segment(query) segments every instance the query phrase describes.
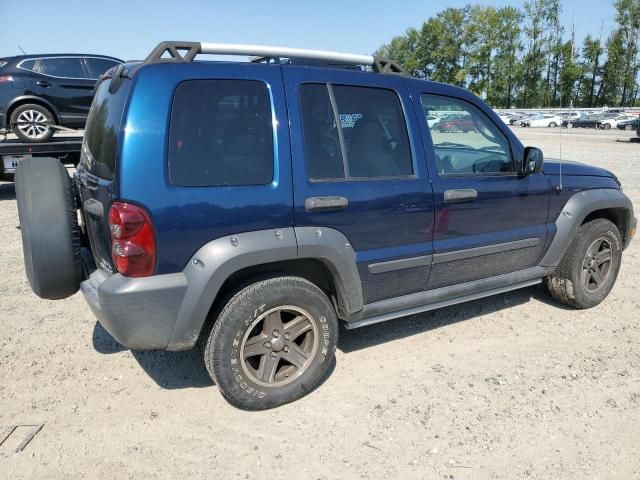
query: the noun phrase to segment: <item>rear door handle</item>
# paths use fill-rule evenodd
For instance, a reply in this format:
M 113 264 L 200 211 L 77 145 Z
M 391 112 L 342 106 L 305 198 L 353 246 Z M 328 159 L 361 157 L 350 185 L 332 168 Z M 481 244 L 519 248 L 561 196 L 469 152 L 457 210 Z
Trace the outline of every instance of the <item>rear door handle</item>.
M 330 197 L 310 197 L 305 200 L 305 209 L 307 212 L 311 212 L 332 211 L 345 209 L 348 205 L 348 199 L 340 196 L 332 196 Z
M 43 87 L 47 87 L 51 86 L 51 83 L 47 81 L 43 80 L 41 80 L 36 82 L 36 85 Z
M 466 202 L 475 200 L 478 196 L 477 190 L 473 189 L 455 189 L 451 190 L 446 190 L 444 193 L 444 201 L 447 203 Z

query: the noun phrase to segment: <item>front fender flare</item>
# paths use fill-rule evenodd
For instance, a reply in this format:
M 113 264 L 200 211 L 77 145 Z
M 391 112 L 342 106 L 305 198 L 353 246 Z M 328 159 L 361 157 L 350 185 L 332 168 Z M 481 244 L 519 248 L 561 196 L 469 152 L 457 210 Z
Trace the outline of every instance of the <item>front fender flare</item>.
M 623 239 L 627 238 L 634 219 L 633 212 L 633 206 L 630 200 L 622 191 L 614 189 L 591 189 L 576 193 L 569 199 L 560 213 L 555 223 L 556 227 L 556 233 L 547 251 L 539 264 L 545 267 L 557 267 L 576 234 L 578 229 L 588 215 L 597 210 L 617 208 L 627 210 L 626 232 L 621 232 Z

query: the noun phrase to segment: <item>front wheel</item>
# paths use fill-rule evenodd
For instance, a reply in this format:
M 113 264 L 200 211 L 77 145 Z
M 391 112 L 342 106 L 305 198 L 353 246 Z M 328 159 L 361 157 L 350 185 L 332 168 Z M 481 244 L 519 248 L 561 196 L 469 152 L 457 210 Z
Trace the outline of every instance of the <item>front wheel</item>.
M 283 276 L 255 282 L 236 293 L 223 309 L 213 327 L 206 343 L 205 352 L 205 363 L 211 376 L 228 402 L 243 410 L 263 410 L 279 406 L 296 400 L 311 392 L 323 382 L 329 374 L 333 363 L 338 334 L 337 318 L 332 304 L 323 291 L 308 281 L 299 277 Z
M 35 104 L 26 104 L 18 107 L 12 112 L 9 122 L 14 133 L 22 140 L 26 142 L 43 142 L 49 139 L 53 135 L 54 131 L 52 127 L 55 123 L 54 117 L 51 111 L 41 105 Z
M 629 131 L 633 130 L 633 126 L 631 125 L 625 125 L 624 129 L 627 131 Z
M 613 223 L 605 219 L 596 219 L 580 226 L 575 237 L 554 273 L 547 278 L 547 288 L 555 300 L 569 306 L 580 309 L 590 308 L 599 304 L 607 297 L 614 285 L 621 265 L 622 249 L 622 243 L 619 231 Z
M 557 123 L 553 122 L 552 121 L 549 125 L 550 128 L 555 128 L 557 127 Z
M 609 130 L 613 127 L 610 124 L 606 123 L 602 125 L 602 129 L 607 130 Z

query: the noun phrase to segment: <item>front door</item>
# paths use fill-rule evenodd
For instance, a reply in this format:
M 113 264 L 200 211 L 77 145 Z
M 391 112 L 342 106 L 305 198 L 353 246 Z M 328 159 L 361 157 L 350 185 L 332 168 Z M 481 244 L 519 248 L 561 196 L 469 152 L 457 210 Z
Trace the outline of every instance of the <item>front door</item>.
M 480 279 L 525 269 L 536 265 L 544 250 L 547 237 L 547 222 L 549 195 L 549 183 L 542 173 L 525 176 L 519 174 L 518 155 L 522 155 L 522 147 L 506 130 L 506 126 L 498 124 L 482 104 L 470 96 L 465 100 L 448 96 L 436 85 L 430 91 L 416 81 L 412 86 L 417 107 L 424 114 L 420 120 L 428 153 L 435 199 L 434 260 L 427 288 L 432 289 Z M 427 116 L 439 116 L 442 120 L 435 123 L 427 120 Z
M 294 221 L 296 226 L 320 226 L 333 228 L 344 234 L 354 249 L 362 284 L 365 304 L 425 289 L 432 258 L 433 199 L 426 166 L 423 146 L 419 140 L 419 129 L 406 85 L 401 77 L 336 69 L 300 67 L 283 67 L 290 120 L 294 183 Z

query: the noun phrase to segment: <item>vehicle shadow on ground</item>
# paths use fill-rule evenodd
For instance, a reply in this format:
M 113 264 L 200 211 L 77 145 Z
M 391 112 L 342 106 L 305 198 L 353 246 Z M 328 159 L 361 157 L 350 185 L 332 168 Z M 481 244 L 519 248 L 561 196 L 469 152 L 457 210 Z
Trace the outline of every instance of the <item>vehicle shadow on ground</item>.
M 15 187 L 14 183 L 5 183 L 0 185 L 0 201 L 7 200 L 15 200 L 16 197 L 15 192 Z M 3 181 L 6 177 L 1 177 Z
M 488 315 L 501 310 L 529 302 L 532 298 L 545 303 L 556 305 L 541 286 L 535 286 L 429 312 L 414 315 L 354 330 L 347 330 L 341 323 L 338 347 L 342 352 L 347 353 L 372 347 L 471 319 L 481 315 Z M 201 347 L 195 347 L 192 351 L 174 352 L 158 350 L 147 350 L 131 351 L 132 355 L 149 377 L 161 388 L 168 389 L 200 388 L 214 386 L 204 364 Z M 105 355 L 117 353 L 127 350 L 116 341 L 97 321 L 93 331 L 93 345 L 96 351 Z M 335 369 L 334 361 L 330 371 Z
M 131 351 L 132 355 L 142 368 L 157 385 L 165 389 L 200 388 L 213 386 L 214 384 L 207 372 L 200 349 L 196 347 L 191 351 L 176 352 L 157 350 L 137 350 Z M 97 321 L 94 327 L 92 338 L 95 350 L 102 354 L 113 354 L 127 350 L 116 341 Z
M 338 349 L 345 353 L 351 352 L 379 345 L 472 319 L 481 315 L 488 315 L 507 308 L 527 303 L 533 298 L 550 303 L 552 301 L 541 286 L 538 285 L 522 289 L 431 311 L 401 318 L 352 330 L 348 330 L 341 324 Z

